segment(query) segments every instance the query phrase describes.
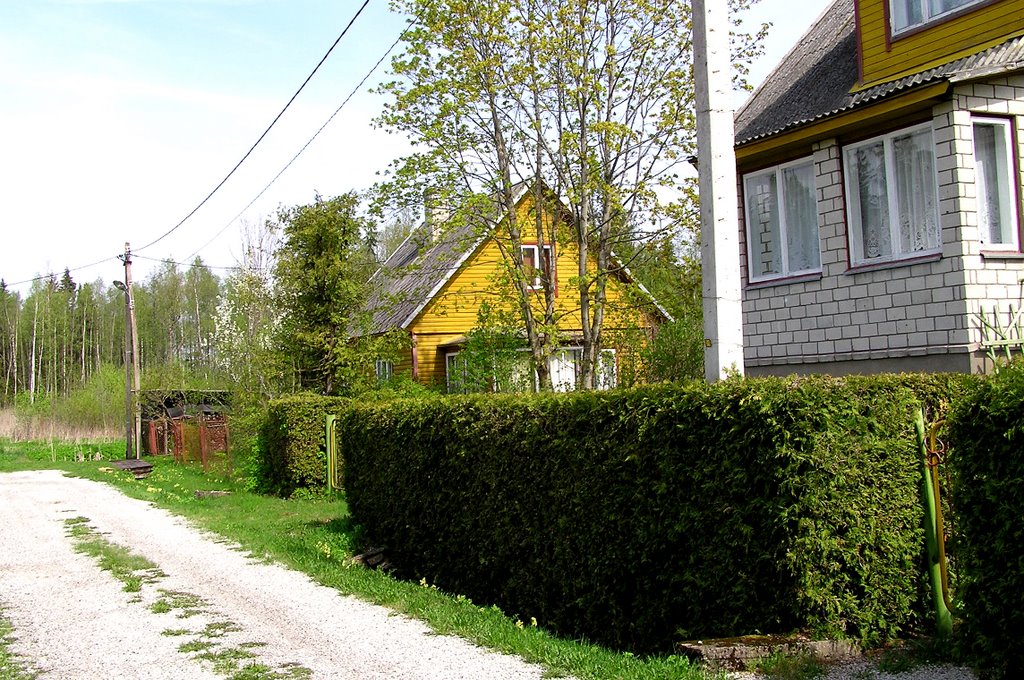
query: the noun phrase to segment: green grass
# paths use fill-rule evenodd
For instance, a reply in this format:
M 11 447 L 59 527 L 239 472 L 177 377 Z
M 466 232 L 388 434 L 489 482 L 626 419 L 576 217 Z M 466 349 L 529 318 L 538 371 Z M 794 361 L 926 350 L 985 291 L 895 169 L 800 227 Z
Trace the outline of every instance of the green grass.
M 180 466 L 165 458 L 148 459 L 154 464 L 153 475 L 141 481 L 102 462 L 52 461 L 48 444 L 32 446 L 0 442 L 0 472 L 7 470 L 58 468 L 82 477 L 110 483 L 134 498 L 145 500 L 189 519 L 199 526 L 224 537 L 259 559 L 273 560 L 311 576 L 316 582 L 421 620 L 439 634 L 454 634 L 488 648 L 518 656 L 547 667 L 549 677 L 572 675 L 583 680 L 694 680 L 712 675 L 680 656 L 641 658 L 580 641 L 561 639 L 545 631 L 543 620 L 536 626 L 509 616 L 493 607 L 474 603 L 467 598 L 449 595 L 425 584 L 405 582 L 379 572 L 347 564 L 356 539 L 344 499 L 282 499 L 252 494 L 231 480 L 205 476 L 200 469 Z M 196 499 L 195 490 L 230 490 L 228 497 Z
M 88 519 L 83 517 L 70 518 L 64 522 L 68 535 L 75 539 L 75 550 L 96 559 L 101 568 L 111 573 L 117 580 L 122 581 L 124 592 L 140 592 L 143 582 L 151 582 L 158 578 L 159 571 L 154 564 L 145 558 L 135 554 L 121 546 L 109 542 L 94 532 L 88 524 Z
M 31 672 L 24 660 L 11 652 L 10 647 L 14 630 L 10 622 L 3 614 L 2 608 L 0 608 L 0 680 L 31 680 L 36 677 L 35 673 Z
M 776 653 L 758 662 L 753 666 L 761 675 L 772 680 L 812 680 L 825 674 L 826 669 L 822 663 L 810 654 L 792 654 Z

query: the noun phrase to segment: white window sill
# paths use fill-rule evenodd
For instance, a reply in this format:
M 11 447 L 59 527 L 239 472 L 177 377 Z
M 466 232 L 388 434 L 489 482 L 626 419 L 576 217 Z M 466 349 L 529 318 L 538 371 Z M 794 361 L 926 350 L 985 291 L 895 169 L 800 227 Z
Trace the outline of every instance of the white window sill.
M 846 274 L 851 275 L 888 269 L 898 268 L 917 264 L 934 262 L 939 260 L 943 257 L 940 251 L 935 251 L 920 255 L 911 257 L 905 257 L 898 259 L 886 260 L 881 262 L 853 264 L 847 269 Z
M 1017 250 L 983 250 L 981 253 L 982 258 L 986 260 L 1024 260 L 1024 252 Z
M 749 281 L 746 287 L 748 289 L 755 289 L 766 288 L 790 284 L 821 280 L 823 275 L 821 271 L 812 272 L 761 280 L 753 281 Z

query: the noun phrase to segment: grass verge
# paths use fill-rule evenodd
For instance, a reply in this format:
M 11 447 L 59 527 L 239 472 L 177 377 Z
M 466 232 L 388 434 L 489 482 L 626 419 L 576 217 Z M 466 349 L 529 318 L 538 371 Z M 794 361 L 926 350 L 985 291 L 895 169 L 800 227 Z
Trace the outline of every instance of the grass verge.
M 0 609 L 0 677 L 4 680 L 31 680 L 37 677 L 35 673 L 31 671 L 25 660 L 12 652 L 10 646 L 13 640 L 12 635 L 14 631 L 12 624 L 4 615 L 2 607 Z
M 523 621 L 494 607 L 476 604 L 464 597 L 449 595 L 424 582 L 419 584 L 398 580 L 389 575 L 348 564 L 354 546 L 354 530 L 343 498 L 286 500 L 249 493 L 230 480 L 208 477 L 199 469 L 175 465 L 170 459 L 149 459 L 154 465 L 153 475 L 140 481 L 101 462 L 50 461 L 49 445 L 15 445 L 0 442 L 0 470 L 60 468 L 75 475 L 112 484 L 130 496 L 148 501 L 191 520 L 197 525 L 234 542 L 259 559 L 271 560 L 307 574 L 319 583 L 423 621 L 438 633 L 457 635 L 482 646 L 546 666 L 548 677 L 574 676 L 583 680 L 692 680 L 717 677 L 678 655 L 642 658 L 584 642 L 559 638 L 544 630 L 544 622 Z M 228 496 L 196 498 L 196 491 L 221 490 L 231 492 Z

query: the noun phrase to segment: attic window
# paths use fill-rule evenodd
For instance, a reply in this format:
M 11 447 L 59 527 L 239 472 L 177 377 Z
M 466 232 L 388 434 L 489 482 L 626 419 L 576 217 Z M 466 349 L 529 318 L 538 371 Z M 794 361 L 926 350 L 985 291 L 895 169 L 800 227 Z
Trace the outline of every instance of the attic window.
M 954 13 L 963 8 L 979 4 L 988 0 L 890 0 L 890 15 L 893 34 L 898 34 L 932 22 Z
M 543 282 L 545 278 L 551 281 L 552 267 L 552 249 L 550 245 L 544 245 L 543 250 L 544 255 L 543 260 L 544 271 L 543 275 L 539 268 L 538 245 L 522 245 L 522 252 L 524 268 L 524 272 L 531 288 L 538 289 L 543 287 Z

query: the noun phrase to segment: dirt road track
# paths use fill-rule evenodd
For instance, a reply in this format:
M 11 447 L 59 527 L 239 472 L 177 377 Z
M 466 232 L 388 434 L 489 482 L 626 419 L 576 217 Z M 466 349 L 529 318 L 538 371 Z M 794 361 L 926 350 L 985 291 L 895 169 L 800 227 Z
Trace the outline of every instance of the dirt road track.
M 198 532 L 181 519 L 97 482 L 67 477 L 56 471 L 0 473 L 0 609 L 15 629 L 12 650 L 26 658 L 42 678 L 134 678 L 161 679 L 225 677 L 212 661 L 198 659 L 199 652 L 178 651 L 184 640 L 210 645 L 205 651 L 240 650 L 256 655 L 240 664 L 259 664 L 284 677 L 384 679 L 540 679 L 544 670 L 514 657 L 483 650 L 461 639 L 433 634 L 425 625 L 318 585 L 304 575 L 278 566 L 254 562 L 239 551 Z M 100 535 L 154 562 L 165 575 L 144 585 L 140 593 L 129 593 L 92 558 L 75 552 L 64 521 L 84 516 Z M 193 598 L 202 613 L 180 619 L 183 608 L 157 614 L 151 606 L 172 592 Z

